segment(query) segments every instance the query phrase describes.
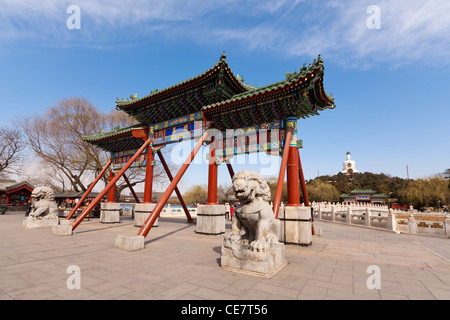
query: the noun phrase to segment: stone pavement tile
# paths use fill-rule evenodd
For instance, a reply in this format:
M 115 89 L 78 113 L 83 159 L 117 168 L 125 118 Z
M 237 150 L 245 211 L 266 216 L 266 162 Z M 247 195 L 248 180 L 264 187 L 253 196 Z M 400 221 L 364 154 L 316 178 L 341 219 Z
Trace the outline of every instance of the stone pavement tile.
M 397 294 L 381 291 L 380 290 L 380 295 L 382 300 L 410 300 L 409 296 Z
M 128 292 L 123 295 L 117 297 L 114 299 L 121 300 L 155 300 L 155 297 L 145 294 L 141 292 L 133 291 L 129 292 Z
M 432 286 L 428 286 L 427 288 L 436 299 L 441 300 L 450 300 L 450 288 L 447 287 L 447 289 L 441 288 L 437 288 Z
M 0 292 L 6 293 L 7 294 L 12 292 L 21 290 L 26 289 L 32 287 L 31 283 L 19 277 L 12 274 L 7 274 L 9 275 L 0 275 Z
M 384 280 L 381 278 L 381 282 L 380 286 L 381 286 L 380 290 L 383 292 L 385 292 L 402 295 L 407 295 L 407 293 L 400 283 L 398 281 L 394 281 Z
M 203 299 L 208 300 L 234 300 L 238 299 L 238 296 L 233 294 L 225 293 L 221 290 L 217 290 L 205 287 L 200 287 L 196 289 L 195 289 L 189 293 L 189 295 L 196 296 Z
M 353 274 L 345 273 L 340 269 L 334 269 L 334 270 L 333 274 L 331 278 L 331 282 L 334 283 L 350 286 L 353 286 L 354 278 Z
M 182 284 L 175 285 L 168 289 L 156 295 L 158 299 L 170 300 L 174 300 L 178 299 L 183 296 L 188 295 L 193 291 L 200 287 L 187 283 L 180 283 Z
M 93 295 L 88 298 L 90 300 L 103 300 L 120 299 L 125 295 L 132 293 L 134 292 L 130 289 L 122 286 L 118 286 L 105 291 L 100 292 Z
M 292 299 L 297 297 L 301 291 L 301 289 L 296 290 L 277 286 L 271 285 L 265 282 L 258 282 L 252 289 L 257 290 L 281 296 Z
M 213 290 L 221 291 L 231 284 L 230 283 L 221 281 L 222 280 L 212 278 L 208 278 L 196 277 L 198 278 L 193 278 L 187 281 L 187 283 L 201 287 L 207 288 Z
M 367 297 L 367 299 L 380 299 L 380 290 L 374 289 L 369 289 L 367 286 L 367 279 L 362 280 L 364 281 L 357 280 L 355 279 L 353 286 L 353 294 L 358 295 L 360 295 L 364 297 Z M 381 278 L 381 292 L 383 289 L 383 281 Z
M 89 299 L 96 294 L 95 292 L 89 289 L 81 287 L 81 289 L 69 289 L 66 287 L 60 287 L 53 289 L 49 290 L 50 292 L 55 294 L 56 295 L 55 299 L 74 300 Z
M 300 293 L 297 297 L 297 299 L 302 300 L 324 300 L 326 296 L 327 292 L 328 289 L 323 287 L 318 287 L 313 284 L 311 284 L 307 283 L 303 288 Z
M 123 287 L 127 288 L 133 291 L 139 292 L 148 295 L 153 296 L 157 296 L 157 295 L 162 293 L 162 292 L 166 291 L 166 288 L 157 284 L 144 281 L 140 280 L 134 280 L 136 281 L 131 281 L 126 284 L 123 285 Z
M 261 279 L 257 277 L 242 275 L 240 275 L 237 280 L 226 287 L 222 290 L 223 292 L 239 296 L 243 296 L 248 291 L 253 289 L 253 288 Z
M 365 296 L 358 294 L 350 293 L 347 291 L 342 291 L 337 289 L 329 288 L 326 293 L 325 300 L 377 300 L 380 298 L 373 296 Z
M 311 279 L 308 282 L 309 285 L 313 285 L 318 287 L 322 287 L 328 289 L 333 289 L 349 293 L 347 294 L 352 294 L 353 292 L 353 283 L 349 284 L 344 284 L 328 281 L 323 281 Z
M 328 261 L 324 262 L 320 262 L 316 267 L 313 272 L 313 274 L 326 276 L 331 278 L 334 272 L 334 269 L 335 261 L 332 261 L 331 263 Z
M 28 288 L 11 292 L 8 295 L 15 300 L 41 300 L 52 299 L 56 297 L 56 294 L 38 287 L 32 287 Z
M 11 297 L 11 296 L 1 292 L 0 290 L 0 300 L 11 300 L 15 299 Z
M 303 277 L 292 274 L 291 273 L 284 281 L 280 283 L 280 287 L 285 288 L 301 291 L 308 281 L 308 277 Z
M 244 294 L 239 295 L 237 298 L 237 300 L 268 300 L 271 295 L 271 293 L 258 290 L 256 290 L 252 288 L 252 289 L 247 290 Z
M 430 272 L 440 280 L 448 286 L 450 287 L 450 267 L 449 269 L 443 270 L 435 270 L 431 269 Z

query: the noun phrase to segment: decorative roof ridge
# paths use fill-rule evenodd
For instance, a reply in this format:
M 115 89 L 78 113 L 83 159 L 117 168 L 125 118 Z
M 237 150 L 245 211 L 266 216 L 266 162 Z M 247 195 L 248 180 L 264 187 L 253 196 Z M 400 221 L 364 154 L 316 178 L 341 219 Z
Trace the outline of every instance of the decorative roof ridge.
M 202 73 L 182 81 L 174 84 L 161 90 L 155 89 L 149 94 L 140 98 L 137 97 L 137 94 L 133 94 L 129 96 L 126 100 L 122 97 L 122 99 L 116 98 L 116 109 L 118 109 L 122 106 L 126 106 L 135 102 L 142 101 L 155 95 L 163 93 L 180 86 L 186 83 L 188 83 L 202 77 L 208 73 L 212 72 L 216 68 L 222 65 L 227 66 L 231 74 L 237 81 L 237 82 L 241 84 L 244 89 L 249 90 L 254 89 L 254 88 L 243 83 L 244 79 L 238 75 L 235 75 L 231 69 L 226 61 L 225 50 L 221 56 L 219 62 L 217 62 L 211 67 Z M 131 98 L 131 100 L 128 99 Z
M 371 189 L 354 189 L 356 190 L 352 190 L 351 193 L 351 194 L 360 193 L 376 193 L 376 191 Z
M 113 130 L 105 132 L 101 131 L 96 135 L 85 136 L 84 135 L 83 140 L 88 141 L 94 141 L 119 135 L 125 133 L 129 132 L 136 129 L 144 129 L 148 127 L 147 125 L 141 123 L 130 126 L 121 128 L 117 127 Z
M 286 79 L 257 88 L 249 87 L 254 89 L 237 94 L 230 98 L 226 100 L 220 101 L 203 107 L 202 110 L 213 108 L 220 105 L 230 102 L 232 102 L 243 99 L 268 90 L 271 90 L 283 87 L 306 77 L 314 72 L 314 71 L 319 70 L 322 74 L 324 69 L 323 61 L 319 53 L 318 60 L 314 59 L 314 62 L 307 67 L 306 67 L 305 63 L 300 70 L 300 72 L 294 71 L 294 73 L 286 73 Z M 330 108 L 333 109 L 334 107 L 334 98 L 330 95 L 325 92 L 328 99 L 333 103 Z

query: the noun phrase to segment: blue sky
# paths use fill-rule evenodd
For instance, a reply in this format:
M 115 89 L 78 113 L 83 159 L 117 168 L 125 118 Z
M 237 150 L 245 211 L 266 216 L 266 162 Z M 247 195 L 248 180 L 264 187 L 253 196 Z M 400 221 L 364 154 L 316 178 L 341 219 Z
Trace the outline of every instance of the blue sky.
M 285 79 L 284 73 L 299 70 L 304 63 L 309 64 L 321 53 L 325 67 L 324 89 L 335 96 L 336 109 L 323 111 L 320 116 L 299 121 L 299 135 L 305 147 L 300 152 L 306 179 L 339 172 L 348 149 L 359 170 L 406 178 L 406 164 L 411 178 L 419 178 L 439 173 L 450 167 L 449 121 L 450 117 L 450 2 L 446 0 L 416 1 L 397 0 L 345 1 L 246 1 L 242 0 L 196 1 L 51 1 L 0 0 L 0 125 L 10 125 L 14 119 L 40 113 L 63 97 L 84 96 L 102 111 L 113 110 L 116 97 L 127 97 L 134 92 L 143 97 L 156 88 L 161 89 L 201 73 L 218 62 L 221 52 L 225 50 L 230 68 L 251 84 L 261 86 Z M 68 29 L 66 23 L 71 14 L 66 11 L 71 4 L 80 7 L 81 29 Z M 369 29 L 366 23 L 373 13 L 366 11 L 371 4 L 380 8 L 380 29 Z M 207 183 L 207 167 L 198 166 L 189 169 L 187 174 L 198 177 L 194 183 Z M 225 166 L 220 166 L 219 183 L 229 183 L 229 178 Z M 183 189 L 191 183 L 188 175 L 183 181 Z M 235 171 L 245 168 L 237 165 Z

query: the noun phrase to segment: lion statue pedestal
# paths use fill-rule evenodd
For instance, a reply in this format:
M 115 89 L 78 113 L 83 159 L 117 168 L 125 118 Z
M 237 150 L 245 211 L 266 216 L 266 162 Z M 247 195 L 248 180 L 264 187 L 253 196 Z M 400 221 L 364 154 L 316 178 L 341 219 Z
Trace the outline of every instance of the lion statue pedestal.
M 23 219 L 23 224 L 26 229 L 45 228 L 50 228 L 59 225 L 58 212 L 58 208 L 55 200 L 54 199 L 54 193 L 52 189 L 48 187 L 38 187 L 33 190 L 31 195 L 32 201 L 31 210 L 28 217 L 24 221 Z
M 248 170 L 243 170 L 234 175 L 233 180 L 233 188 L 236 198 L 241 202 L 234 211 L 232 223 L 232 231 L 225 235 L 222 246 L 221 265 L 224 269 L 264 277 L 270 277 L 277 272 L 287 264 L 285 257 L 285 244 L 278 242 L 280 231 L 280 222 L 274 217 L 272 209 L 269 203 L 270 199 L 270 190 L 265 180 L 258 173 Z

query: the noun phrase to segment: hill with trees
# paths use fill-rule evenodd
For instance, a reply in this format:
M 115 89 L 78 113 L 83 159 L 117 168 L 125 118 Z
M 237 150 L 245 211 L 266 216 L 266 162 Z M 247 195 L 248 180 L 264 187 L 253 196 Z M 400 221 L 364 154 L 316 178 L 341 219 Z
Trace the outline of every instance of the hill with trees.
M 450 169 L 447 169 L 444 173 L 425 178 L 407 180 L 397 177 L 392 177 L 384 173 L 378 174 L 368 172 L 360 173 L 354 173 L 348 176 L 341 173 L 332 176 L 328 175 L 309 180 L 306 184 L 310 201 L 323 201 L 338 202 L 341 194 L 349 193 L 353 190 L 360 189 L 369 189 L 374 190 L 378 193 L 383 193 L 391 196 L 388 201 L 406 205 L 412 205 L 416 208 L 429 207 L 441 208 L 450 206 Z

